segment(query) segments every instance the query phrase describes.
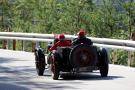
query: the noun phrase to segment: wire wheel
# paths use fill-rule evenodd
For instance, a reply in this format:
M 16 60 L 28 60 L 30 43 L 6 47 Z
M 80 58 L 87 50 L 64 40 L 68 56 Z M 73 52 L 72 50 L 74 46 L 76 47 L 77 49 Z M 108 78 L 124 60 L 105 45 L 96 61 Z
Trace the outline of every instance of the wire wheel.
M 88 66 L 93 65 L 96 63 L 97 59 L 97 51 L 95 47 L 94 46 L 84 45 L 86 44 L 81 44 L 76 46 L 71 50 L 70 54 L 69 58 L 70 56 L 70 62 L 73 67 L 84 67 Z

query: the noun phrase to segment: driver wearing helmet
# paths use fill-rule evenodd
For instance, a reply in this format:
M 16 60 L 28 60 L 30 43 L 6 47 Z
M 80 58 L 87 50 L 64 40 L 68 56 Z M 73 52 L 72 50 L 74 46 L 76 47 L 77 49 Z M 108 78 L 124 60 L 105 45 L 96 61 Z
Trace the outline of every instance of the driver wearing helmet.
M 64 33 L 61 33 L 58 38 L 59 40 L 55 43 L 54 44 L 50 49 L 49 47 L 49 51 L 57 50 L 55 49 L 59 46 L 71 46 L 71 40 L 65 40 L 65 36 Z
M 75 38 L 72 43 L 72 45 L 85 44 L 90 45 L 94 44 L 93 43 L 90 39 L 86 38 L 86 33 L 83 29 L 79 29 L 81 30 L 77 33 L 78 37 L 79 38 Z

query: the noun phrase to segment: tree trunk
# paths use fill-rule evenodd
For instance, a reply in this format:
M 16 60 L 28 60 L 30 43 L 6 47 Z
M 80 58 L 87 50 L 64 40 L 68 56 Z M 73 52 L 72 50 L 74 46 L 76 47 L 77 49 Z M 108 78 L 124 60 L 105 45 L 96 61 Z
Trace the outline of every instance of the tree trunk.
M 132 12 L 131 9 L 130 9 L 131 7 L 130 7 L 128 12 L 129 12 L 128 30 L 129 30 L 129 39 L 131 39 L 132 41 L 131 32 L 132 32 L 132 26 L 131 26 L 132 25 L 131 19 L 132 19 Z M 134 52 L 128 51 L 128 66 L 131 66 L 131 63 L 133 60 L 132 60 L 133 59 L 133 55 L 132 54 Z M 130 0 L 130 3 L 132 3 L 133 2 L 133 0 Z M 131 5 L 130 5 L 131 6 Z

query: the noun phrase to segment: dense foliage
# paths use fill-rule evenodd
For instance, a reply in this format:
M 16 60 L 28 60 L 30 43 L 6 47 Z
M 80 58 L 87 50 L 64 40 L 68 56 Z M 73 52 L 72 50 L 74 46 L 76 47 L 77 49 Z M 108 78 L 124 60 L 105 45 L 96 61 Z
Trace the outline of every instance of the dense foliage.
M 129 39 L 130 33 L 135 31 L 135 4 L 134 0 L 0 0 L 0 31 L 5 31 L 24 32 L 45 33 L 58 33 L 62 32 L 71 34 L 75 34 L 80 28 L 82 28 L 86 30 L 88 34 L 88 36 L 97 37 L 113 38 L 122 39 Z M 126 51 L 118 51 L 118 58 L 120 62 L 122 60 L 128 57 Z

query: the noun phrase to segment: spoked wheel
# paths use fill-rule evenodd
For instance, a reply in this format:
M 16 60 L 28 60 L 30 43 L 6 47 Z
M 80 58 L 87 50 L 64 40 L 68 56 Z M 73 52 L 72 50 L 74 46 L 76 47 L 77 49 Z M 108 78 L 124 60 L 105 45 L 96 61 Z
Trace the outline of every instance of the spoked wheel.
M 43 76 L 46 64 L 45 60 L 45 56 L 42 50 L 40 49 L 36 49 L 35 52 L 35 61 L 37 74 L 40 76 Z
M 107 50 L 105 48 L 102 48 L 101 52 L 100 50 L 100 67 L 99 65 L 101 77 L 107 77 L 109 68 L 109 60 Z
M 83 44 L 82 44 L 75 46 L 71 51 L 69 57 L 70 58 L 69 61 L 70 59 L 70 64 L 74 67 L 85 67 L 90 66 L 95 64 L 97 60 L 97 51 L 96 47 Z
M 53 57 L 53 60 L 51 66 L 52 76 L 53 80 L 58 80 L 59 76 L 59 69 L 58 62 L 56 60 L 57 56 L 53 55 L 52 59 Z

